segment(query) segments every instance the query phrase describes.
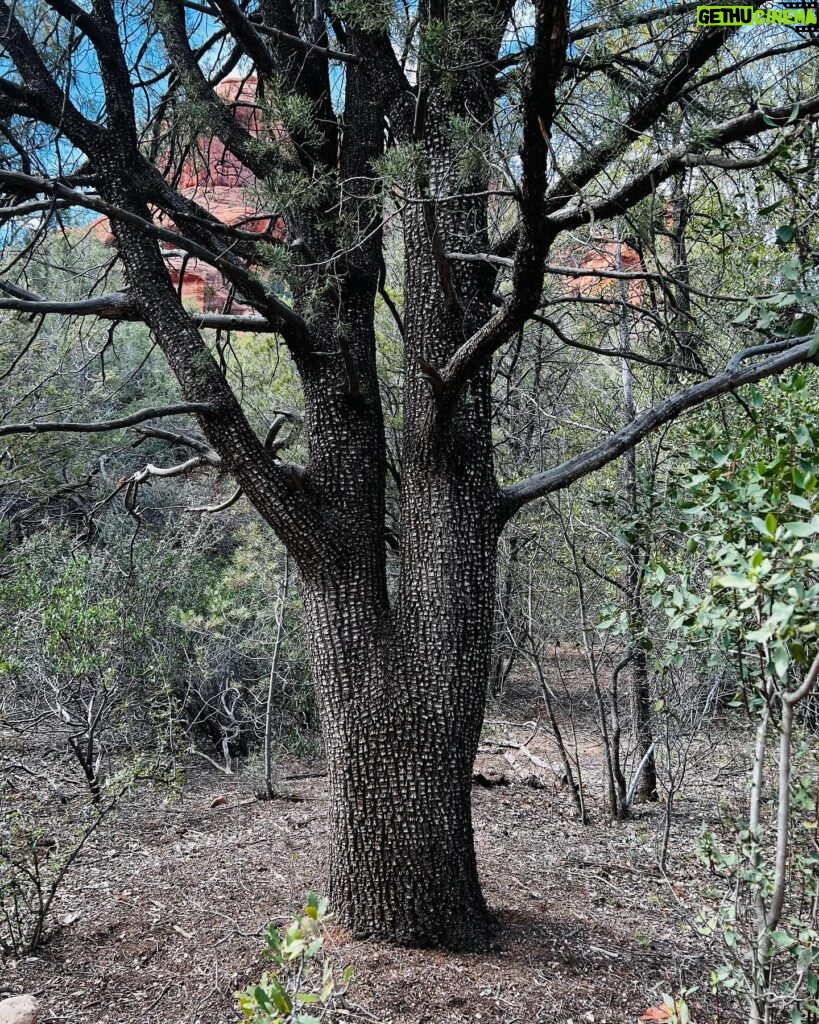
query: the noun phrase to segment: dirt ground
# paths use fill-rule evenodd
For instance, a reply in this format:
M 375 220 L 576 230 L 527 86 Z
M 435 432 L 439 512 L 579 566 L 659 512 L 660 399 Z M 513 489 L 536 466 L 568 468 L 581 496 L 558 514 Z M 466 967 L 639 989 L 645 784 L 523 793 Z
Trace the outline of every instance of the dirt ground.
M 601 751 L 587 704 L 576 702 L 575 726 L 593 822 L 585 827 L 578 820 L 565 785 L 553 741 L 531 721 L 544 715 L 536 694 L 524 685 L 491 708 L 477 770 L 504 777 L 509 784 L 474 788 L 474 818 L 479 865 L 487 898 L 499 921 L 495 947 L 489 953 L 463 955 L 401 949 L 351 940 L 339 926 L 329 926 L 333 961 L 354 970 L 349 1006 L 329 1019 L 400 1024 L 631 1024 L 666 993 L 700 986 L 690 1000 L 695 1024 L 740 1020 L 738 1010 L 708 994 L 708 972 L 720 962 L 719 948 L 708 949 L 692 927 L 698 911 L 715 897 L 714 881 L 696 860 L 694 847 L 702 820 L 712 822 L 742 795 L 743 771 L 735 730 L 717 723 L 712 738 L 688 749 L 688 779 L 676 797 L 667 873 L 658 871 L 657 860 L 666 805 L 639 805 L 631 821 L 611 823 L 604 811 Z M 233 993 L 264 971 L 260 936 L 269 921 L 282 921 L 301 906 L 306 891 L 325 889 L 327 781 L 320 776 L 286 783 L 302 802 L 258 802 L 252 796 L 259 775 L 251 764 L 230 778 L 196 758 L 184 765 L 184 784 L 176 798 L 141 789 L 91 839 L 54 907 L 62 926 L 37 955 L 0 963 L 0 993 L 32 992 L 43 1007 L 42 1024 L 228 1024 L 237 1020 Z M 321 771 L 320 764 L 287 760 L 279 766 L 285 776 Z M 20 739 L 5 733 L 5 757 L 20 761 L 34 755 L 18 746 Z M 508 744 L 525 742 L 541 765 Z

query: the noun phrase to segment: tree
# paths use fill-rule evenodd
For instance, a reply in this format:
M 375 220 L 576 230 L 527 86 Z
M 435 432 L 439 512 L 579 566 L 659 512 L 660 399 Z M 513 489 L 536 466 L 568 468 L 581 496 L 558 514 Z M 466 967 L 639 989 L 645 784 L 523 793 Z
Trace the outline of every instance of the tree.
M 819 94 L 799 92 L 811 74 L 789 76 L 782 87 L 759 87 L 751 110 L 741 87 L 716 104 L 717 90 L 786 53 L 802 53 L 812 42 L 803 36 L 783 49 L 767 29 L 757 31 L 746 54 L 734 28 L 694 29 L 692 3 L 628 7 L 617 24 L 571 17 L 567 0 L 539 0 L 530 8 L 496 0 L 392 6 L 369 0 L 303 6 L 286 0 L 155 0 L 149 9 L 128 0 L 39 0 L 20 7 L 0 1 L 4 25 L 0 105 L 8 269 L 1 306 L 16 313 L 144 321 L 177 379 L 183 401 L 106 421 L 50 420 L 0 424 L 0 434 L 122 429 L 165 416 L 194 414 L 207 443 L 176 467 L 149 466 L 124 484 L 131 497 L 151 475 L 178 475 L 209 464 L 225 470 L 286 546 L 300 574 L 331 788 L 331 891 L 334 907 L 355 933 L 422 945 L 471 946 L 485 942 L 490 922 L 478 880 L 470 811 L 471 769 L 480 734 L 491 651 L 496 551 L 500 532 L 520 509 L 612 461 L 687 409 L 813 357 L 812 343 L 798 335 L 737 353 L 729 367 L 662 398 L 599 443 L 554 467 L 501 487 L 496 478 L 492 431 L 492 359 L 537 318 L 567 344 L 557 325 L 539 312 L 549 280 L 586 273 L 546 263 L 568 234 L 628 213 L 687 168 L 753 169 L 819 113 Z M 261 439 L 226 370 L 219 331 L 274 332 L 285 344 L 303 391 L 307 463 L 298 466 L 281 456 L 281 417 Z M 25 271 L 43 234 L 74 210 L 108 217 L 127 289 L 105 293 L 106 270 L 82 299 L 62 299 L 33 290 Z M 252 184 L 258 214 L 238 224 L 212 213 L 181 175 L 201 150 L 213 138 Z M 402 447 L 398 466 L 387 457 L 374 313 L 382 301 L 393 311 L 403 342 Z M 186 310 L 168 266 L 179 259 L 212 267 L 224 280 L 228 298 L 220 312 Z M 404 281 L 402 310 L 385 288 L 385 263 L 398 249 Z M 653 150 L 672 111 L 687 125 L 685 141 Z M 385 529 L 385 507 L 397 488 L 401 539 Z M 667 269 L 627 272 L 669 288 Z M 235 69 L 243 83 L 237 96 L 220 87 Z M 397 572 L 388 570 L 388 549 L 399 544 Z M 589 106 L 581 119 L 573 102 L 578 89 Z M 614 359 L 640 357 L 617 348 Z

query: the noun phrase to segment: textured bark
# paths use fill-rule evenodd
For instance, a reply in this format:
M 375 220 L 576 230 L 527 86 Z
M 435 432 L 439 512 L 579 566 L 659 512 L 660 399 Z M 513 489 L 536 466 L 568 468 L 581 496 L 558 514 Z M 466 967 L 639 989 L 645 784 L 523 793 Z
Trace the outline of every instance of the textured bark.
M 460 736 L 462 724 L 457 718 L 465 691 L 481 691 L 482 682 L 453 673 L 452 665 L 431 663 L 428 650 L 406 657 L 400 645 L 400 631 L 360 601 L 360 586 L 352 599 L 343 587 L 328 601 L 327 588 L 306 586 L 312 660 L 324 724 L 331 791 L 331 897 L 335 909 L 356 935 L 385 938 L 405 944 L 466 948 L 486 941 L 487 916 L 479 885 L 472 841 L 470 794 L 474 742 L 466 744 Z M 481 728 L 478 707 L 473 710 L 473 724 Z M 487 661 L 488 644 L 475 660 Z
M 622 547 L 625 564 L 625 583 L 631 663 L 631 708 L 633 737 L 637 753 L 636 764 L 645 762 L 635 793 L 640 800 L 657 800 L 656 764 L 653 752 L 653 740 L 651 726 L 651 695 L 646 652 L 640 644 L 644 626 L 642 606 L 642 575 L 645 539 L 640 521 L 636 450 L 632 447 L 624 455 L 621 467 L 621 478 L 627 513 L 632 519 L 632 525 L 626 532 Z M 626 427 L 633 423 L 637 413 L 633 390 L 632 368 L 629 360 L 624 358 L 622 362 L 623 418 Z M 620 280 L 619 289 L 622 304 L 618 323 L 620 349 L 629 349 L 629 331 L 626 284 Z M 618 750 L 616 761 L 622 790 L 624 786 Z M 621 248 L 618 240 L 616 266 L 621 269 Z M 621 799 L 621 805 L 625 810 L 625 803 Z
M 646 654 L 644 650 L 637 648 L 632 665 L 631 709 L 633 731 L 636 750 L 635 765 L 639 765 L 645 758 L 645 764 L 635 792 L 637 799 L 647 801 L 654 801 L 658 799 L 656 764 L 652 748 L 653 740 L 651 725 L 652 702 Z
M 404 225 L 406 253 L 405 316 L 406 389 L 401 507 L 401 561 L 397 594 L 390 608 L 383 585 L 384 567 L 367 555 L 375 546 L 364 543 L 353 558 L 304 578 L 312 661 L 318 689 L 328 757 L 331 792 L 331 894 L 334 906 L 353 932 L 416 945 L 467 948 L 486 944 L 490 918 L 480 888 L 474 851 L 470 801 L 472 769 L 482 724 L 490 658 L 498 516 L 490 437 L 489 374 L 487 364 L 443 416 L 437 415 L 425 366 L 443 366 L 468 333 L 489 316 L 492 277 L 479 265 L 455 269 L 442 265 L 441 256 L 457 237 L 469 234 L 477 246 L 486 244 L 486 209 L 482 200 L 464 199 L 442 208 L 434 225 L 420 202 L 409 206 Z M 421 199 L 429 190 L 453 194 L 453 165 L 442 128 L 447 112 L 431 105 L 423 128 L 428 151 L 437 153 L 427 178 L 406 185 Z M 472 100 L 480 110 L 489 99 L 472 93 Z

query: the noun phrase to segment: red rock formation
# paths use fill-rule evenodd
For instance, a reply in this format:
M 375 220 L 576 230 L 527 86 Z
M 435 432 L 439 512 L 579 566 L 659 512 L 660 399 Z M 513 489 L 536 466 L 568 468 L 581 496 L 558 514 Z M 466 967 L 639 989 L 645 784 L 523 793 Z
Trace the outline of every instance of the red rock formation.
M 177 188 L 182 195 L 193 200 L 223 223 L 256 233 L 269 229 L 270 219 L 253 193 L 254 175 L 224 147 L 219 139 L 200 137 L 195 147 L 183 164 L 177 180 Z M 223 311 L 229 300 L 229 290 L 220 273 L 212 267 L 194 258 L 186 258 L 173 252 L 170 244 L 160 243 L 167 254 L 166 261 L 173 281 L 178 287 L 181 279 L 181 295 L 185 305 L 204 311 Z M 256 101 L 256 76 L 225 79 L 218 88 L 219 95 L 233 106 L 236 118 L 255 136 L 260 132 L 261 116 Z M 108 218 L 101 218 L 93 223 L 94 232 L 105 245 L 114 244 Z M 233 298 L 229 305 L 230 312 L 242 313 L 247 308 Z M 281 238 L 284 230 L 282 222 L 278 221 L 273 235 Z M 164 216 L 157 216 L 157 222 L 168 222 Z
M 253 190 L 255 179 L 252 173 L 226 149 L 218 138 L 202 136 L 185 160 L 177 178 L 177 187 L 182 195 L 193 200 L 225 224 L 260 234 L 270 227 L 270 219 Z M 204 311 L 221 311 L 227 308 L 239 314 L 247 308 L 231 297 L 229 290 L 219 271 L 195 259 L 172 253 L 172 247 L 163 243 L 168 268 L 175 285 L 181 284 L 182 300 L 190 307 Z M 563 267 L 601 271 L 617 269 L 618 242 L 609 236 L 595 236 L 586 247 L 578 246 L 553 254 L 552 262 Z M 238 121 L 255 137 L 263 129 L 262 114 L 256 100 L 256 76 L 227 78 L 220 85 L 218 91 L 223 100 L 231 104 Z M 577 296 L 612 295 L 618 281 L 591 275 L 565 279 L 565 291 Z M 620 243 L 620 268 L 625 271 L 639 271 L 641 267 L 639 255 L 625 243 Z M 108 219 L 101 218 L 92 225 L 98 237 L 108 245 L 113 242 Z M 629 302 L 640 303 L 644 282 L 634 280 L 626 284 Z M 279 219 L 273 234 L 281 239 L 285 228 Z
M 638 272 L 643 269 L 638 253 L 624 242 L 619 242 L 610 236 L 597 235 L 584 247 L 577 246 L 574 250 L 555 254 L 552 262 L 560 266 L 579 270 Z M 570 295 L 615 297 L 619 285 L 617 279 L 599 277 L 593 273 L 568 279 L 566 290 Z M 627 301 L 639 304 L 645 281 L 636 279 L 627 281 Z

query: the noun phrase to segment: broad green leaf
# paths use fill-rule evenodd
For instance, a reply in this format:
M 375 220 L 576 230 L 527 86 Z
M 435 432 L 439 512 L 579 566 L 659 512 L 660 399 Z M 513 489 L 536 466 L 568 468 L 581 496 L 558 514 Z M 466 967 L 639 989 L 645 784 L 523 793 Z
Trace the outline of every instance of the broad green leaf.
M 814 519 L 808 522 L 800 521 L 787 522 L 782 525 L 790 536 L 798 538 L 806 538 L 811 537 L 819 531 L 819 526 Z
M 810 334 L 813 328 L 815 321 L 815 316 L 811 313 L 804 313 L 794 319 L 790 326 L 789 333 L 791 337 L 804 338 Z
M 790 658 L 787 645 L 780 641 L 771 645 L 770 651 L 775 670 L 778 676 L 782 679 L 787 674 Z
M 754 589 L 755 584 L 746 577 L 735 573 L 730 573 L 713 577 L 714 586 L 724 587 L 730 589 L 737 589 L 741 590 L 748 589 Z
M 265 1010 L 274 1008 L 274 1005 L 270 997 L 263 987 L 259 986 L 256 986 L 253 991 L 253 996 L 258 1006 Z
M 279 981 L 272 977 L 269 982 L 270 996 L 275 1007 L 281 1014 L 286 1014 L 291 1012 L 293 1007 L 291 999 Z
M 755 310 L 755 306 L 748 306 L 734 318 L 731 322 L 736 325 L 746 323 Z

